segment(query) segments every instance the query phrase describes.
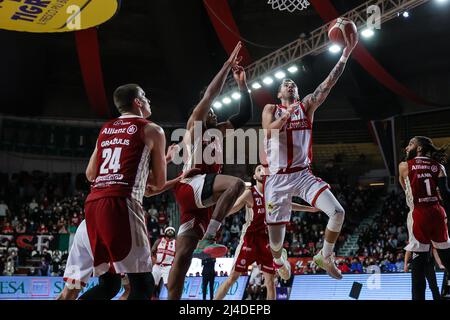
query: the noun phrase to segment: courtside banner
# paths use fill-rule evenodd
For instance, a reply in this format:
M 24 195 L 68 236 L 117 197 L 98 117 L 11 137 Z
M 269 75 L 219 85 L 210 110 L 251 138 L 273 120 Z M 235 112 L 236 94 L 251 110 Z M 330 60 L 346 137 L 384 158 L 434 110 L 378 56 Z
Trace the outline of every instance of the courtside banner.
M 21 276 L 0 276 L 0 300 L 53 300 L 57 298 L 62 291 L 65 284 L 62 277 L 43 277 Z M 86 287 L 85 286 L 80 293 L 81 295 L 87 290 L 98 284 L 98 278 L 93 277 L 89 281 Z M 123 294 L 123 287 L 116 296 L 114 300 L 118 299 Z
M 120 5 L 120 0 L 0 0 L 0 29 L 29 32 L 43 33 L 50 32 L 64 32 L 82 30 L 97 26 L 109 20 L 118 12 Z
M 203 300 L 202 281 L 202 277 L 186 277 L 185 280 L 183 291 L 181 299 L 184 300 Z M 224 299 L 225 300 L 242 300 L 246 287 L 248 279 L 248 276 L 240 276 L 236 282 L 231 286 Z M 214 286 L 214 292 L 216 292 L 219 287 L 228 277 L 215 277 Z M 164 286 L 159 297 L 162 300 L 166 300 L 168 295 L 167 289 Z M 210 298 L 209 289 L 209 284 L 206 291 L 206 297 L 209 301 Z

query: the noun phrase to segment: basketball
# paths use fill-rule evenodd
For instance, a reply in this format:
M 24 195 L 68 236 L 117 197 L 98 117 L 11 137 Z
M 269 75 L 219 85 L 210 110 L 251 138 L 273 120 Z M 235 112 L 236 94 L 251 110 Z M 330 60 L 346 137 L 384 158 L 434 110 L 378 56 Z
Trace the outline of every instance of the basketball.
M 328 30 L 328 34 L 330 41 L 343 47 L 345 47 L 346 41 L 350 39 L 351 33 L 356 35 L 357 31 L 356 24 L 355 26 L 354 22 L 346 18 L 338 18 L 333 20 L 330 25 Z

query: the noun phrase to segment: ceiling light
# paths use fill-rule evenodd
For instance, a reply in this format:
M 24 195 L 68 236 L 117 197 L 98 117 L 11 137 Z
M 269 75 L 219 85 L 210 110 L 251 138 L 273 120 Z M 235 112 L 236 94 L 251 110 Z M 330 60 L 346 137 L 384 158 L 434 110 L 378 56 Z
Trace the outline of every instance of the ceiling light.
M 341 47 L 339 45 L 333 44 L 335 45 L 331 45 L 329 48 L 329 51 L 332 53 L 337 53 L 341 51 Z
M 282 79 L 286 77 L 286 76 L 285 72 L 281 71 L 279 71 L 275 73 L 275 77 L 278 79 Z
M 262 87 L 260 83 L 259 82 L 255 82 L 252 84 L 252 88 L 258 90 L 256 89 L 260 89 Z
M 270 77 L 266 77 L 263 79 L 263 83 L 267 85 L 269 85 L 273 83 L 273 79 Z

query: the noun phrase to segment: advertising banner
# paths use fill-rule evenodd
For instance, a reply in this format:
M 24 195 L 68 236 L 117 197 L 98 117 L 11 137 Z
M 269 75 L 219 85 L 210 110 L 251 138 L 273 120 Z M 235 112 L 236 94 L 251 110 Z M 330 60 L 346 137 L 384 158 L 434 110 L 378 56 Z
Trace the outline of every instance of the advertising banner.
M 60 294 L 64 287 L 64 282 L 62 277 L 38 277 L 16 276 L 10 277 L 0 277 L 0 300 L 54 300 Z M 98 284 L 98 278 L 91 278 L 86 287 L 82 290 L 80 294 L 84 293 L 88 289 Z M 115 299 L 117 299 L 122 294 L 123 290 L 122 288 Z
M 202 291 L 202 277 L 186 277 L 184 286 L 183 290 L 182 299 L 187 300 L 203 300 Z M 225 297 L 224 300 L 242 300 L 246 287 L 248 279 L 248 276 L 241 276 L 235 284 L 230 288 Z M 214 285 L 214 292 L 216 292 L 218 288 L 228 277 L 216 277 Z M 167 291 L 165 287 L 164 287 L 160 295 L 160 299 L 163 300 L 167 299 Z M 206 297 L 209 301 L 209 289 L 207 286 Z
M 113 17 L 119 9 L 120 0 L 0 0 L 0 29 L 19 31 L 43 33 L 46 32 L 61 32 L 81 30 L 97 26 L 107 21 Z
M 342 280 L 337 281 L 326 275 L 297 275 L 294 279 L 289 300 L 354 300 L 349 296 L 354 282 L 361 284 L 362 288 L 359 296 L 359 300 L 411 300 L 411 273 L 375 273 L 371 274 L 345 274 Z M 443 280 L 443 272 L 436 272 L 438 286 L 441 288 Z M 427 286 L 426 297 L 427 300 L 432 300 L 431 292 Z

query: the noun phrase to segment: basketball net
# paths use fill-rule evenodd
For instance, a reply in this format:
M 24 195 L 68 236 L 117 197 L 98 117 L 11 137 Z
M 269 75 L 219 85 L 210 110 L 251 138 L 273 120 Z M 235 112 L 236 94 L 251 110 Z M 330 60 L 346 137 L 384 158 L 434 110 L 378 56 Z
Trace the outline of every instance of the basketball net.
M 271 4 L 273 10 L 278 10 L 282 11 L 286 10 L 291 13 L 295 11 L 296 10 L 302 10 L 307 8 L 310 4 L 307 0 L 268 0 L 268 4 Z

